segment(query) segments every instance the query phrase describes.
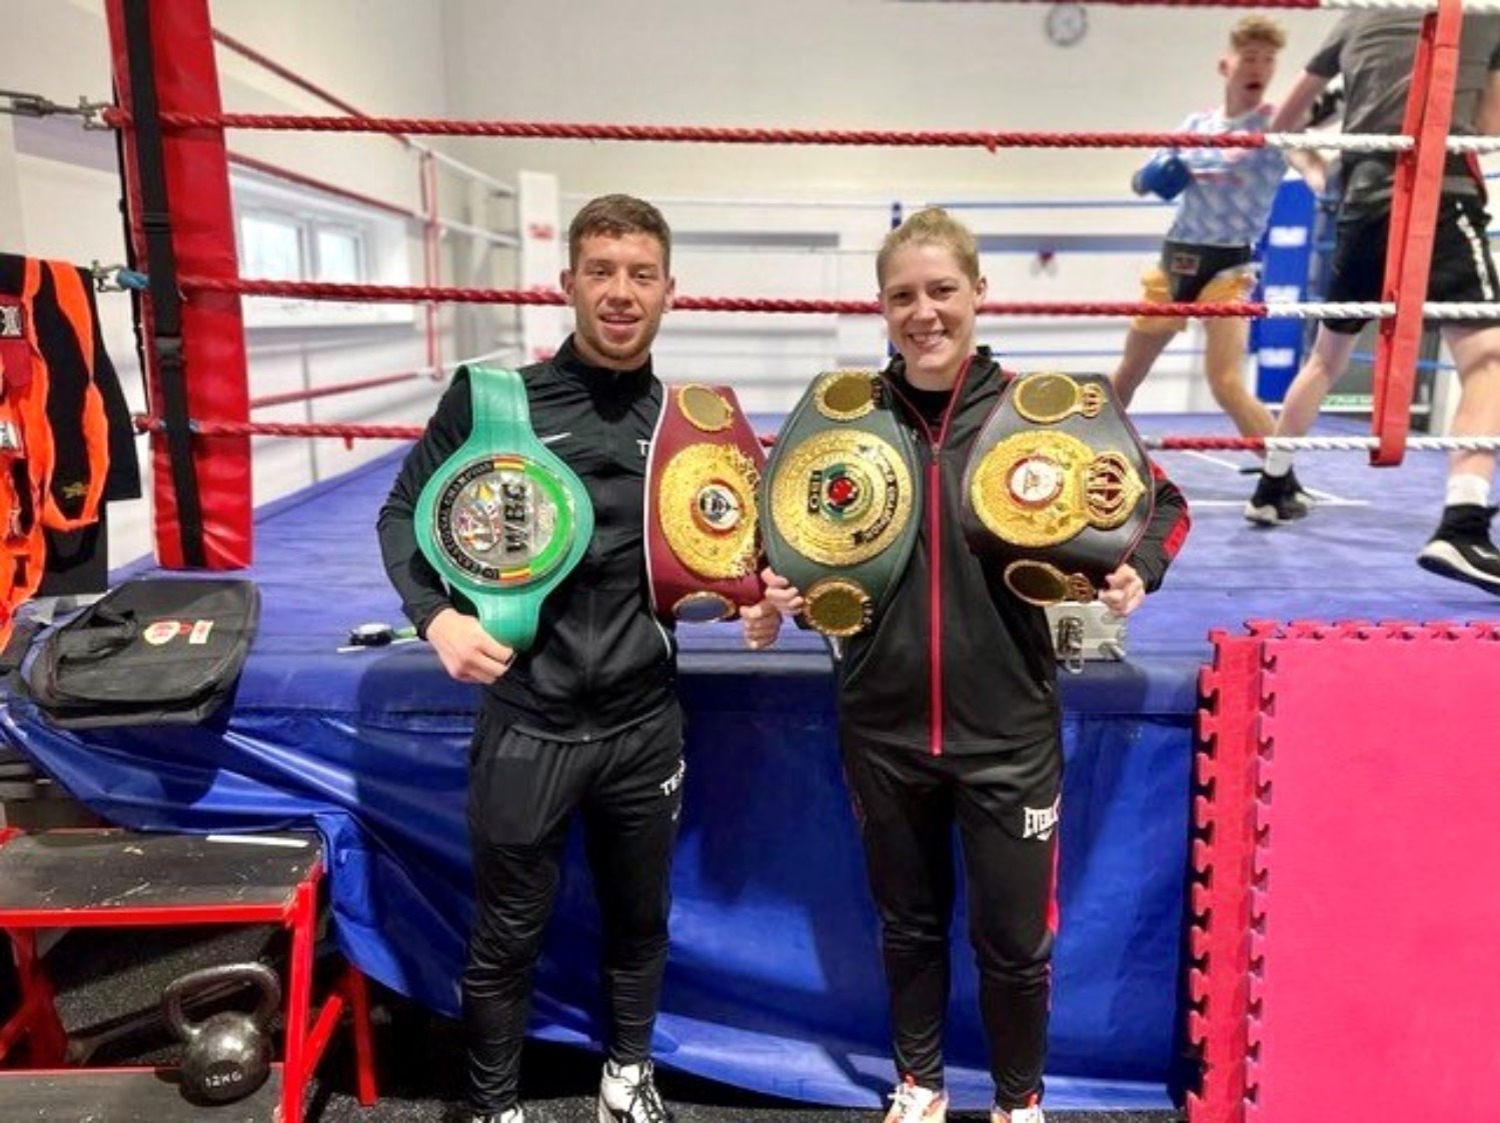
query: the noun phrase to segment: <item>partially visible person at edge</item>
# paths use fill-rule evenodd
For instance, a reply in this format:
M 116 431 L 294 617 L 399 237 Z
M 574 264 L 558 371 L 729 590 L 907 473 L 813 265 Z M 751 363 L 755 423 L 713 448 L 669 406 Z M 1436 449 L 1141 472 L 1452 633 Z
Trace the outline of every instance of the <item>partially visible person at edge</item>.
M 1345 15 L 1310 61 L 1271 125 L 1273 132 L 1298 129 L 1329 82 L 1341 74 L 1344 86 L 1343 129 L 1352 134 L 1401 134 L 1413 63 L 1423 17 L 1422 12 L 1370 11 Z M 1350 152 L 1343 155 L 1343 190 L 1326 300 L 1332 302 L 1375 302 L 1381 300 L 1396 159 L 1389 153 Z M 1483 177 L 1474 156 L 1450 153 L 1444 175 L 1426 298 L 1431 301 L 1494 302 L 1500 299 L 1500 283 L 1490 249 Z M 1417 556 L 1418 564 L 1430 571 L 1500 594 L 1500 558 L 1490 538 L 1495 452 L 1460 450 L 1449 455 L 1445 502 L 1438 528 Z M 1439 329 L 1456 366 L 1460 393 L 1450 432 L 1454 438 L 1500 436 L 1500 320 L 1443 321 Z M 1459 44 L 1451 132 L 1461 136 L 1500 134 L 1500 15 L 1465 15 Z M 1301 437 L 1310 430 L 1328 393 L 1346 371 L 1365 319 L 1333 319 L 1320 322 L 1312 351 L 1289 388 L 1274 431 L 1277 437 Z M 1292 453 L 1272 450 L 1266 457 L 1264 474 L 1246 509 L 1246 518 L 1273 526 L 1308 514 L 1290 481 Z
M 899 354 L 881 374 L 930 471 L 915 518 L 921 530 L 908 564 L 874 629 L 845 640 L 838 668 L 840 747 L 864 846 L 870 886 L 879 915 L 898 1078 L 885 1123 L 942 1123 L 947 1112 L 942 1047 L 950 977 L 949 935 L 955 898 L 952 834 L 958 829 L 994 1091 L 993 1123 L 1040 1123 L 1055 919 L 1056 831 L 1063 765 L 1055 654 L 1043 609 L 1019 600 L 1004 586 L 999 569 L 972 552 L 960 528 L 961 473 L 984 423 L 1012 377 L 975 340 L 976 315 L 986 293 L 974 234 L 939 208 L 916 212 L 887 237 L 876 261 L 879 296 L 890 340 Z M 1114 613 L 1129 614 L 1159 585 L 1188 530 L 1187 505 L 1178 489 L 1154 468 L 1155 512 L 1130 561 L 1109 574 L 1101 599 Z M 752 649 L 773 644 L 783 617 L 802 611 L 801 591 L 767 568 L 767 598 L 743 611 L 743 632 Z M 941 598 L 931 586 L 933 574 L 941 574 Z
M 1257 282 L 1256 251 L 1287 168 L 1287 158 L 1278 148 L 1159 150 L 1132 178 L 1134 192 L 1181 199 L 1160 251 L 1159 261 L 1142 276 L 1144 303 L 1234 303 L 1248 299 Z M 1225 81 L 1222 106 L 1190 114 L 1176 132 L 1210 135 L 1265 132 L 1275 108 L 1265 100 L 1286 35 L 1280 24 L 1262 15 L 1249 15 L 1235 22 L 1216 68 Z M 1243 437 L 1267 437 L 1275 423 L 1267 408 L 1246 385 L 1243 368 L 1250 322 L 1240 317 L 1204 317 L 1204 363 L 1211 393 Z M 1187 322 L 1182 317 L 1140 316 L 1133 320 L 1111 381 L 1122 404 L 1128 407 L 1158 358 Z M 1301 161 L 1310 179 L 1317 176 L 1315 160 Z
M 581 478 L 595 511 L 596 528 L 581 563 L 545 600 L 534 645 L 519 653 L 494 640 L 419 553 L 412 518 L 423 485 L 468 437 L 473 424 L 468 374 L 461 369 L 403 465 L 378 520 L 382 555 L 405 611 L 455 680 L 484 686 L 470 753 L 468 820 L 475 874 L 476 905 L 462 985 L 472 1123 L 522 1123 L 518 1071 L 535 965 L 559 884 L 566 836 L 575 811 L 582 813 L 588 858 L 603 925 L 602 972 L 608 1018 L 608 1050 L 598 1097 L 598 1119 L 621 1123 L 664 1123 L 672 1118 L 655 1088 L 650 1049 L 668 947 L 669 880 L 682 796 L 683 730 L 676 688 L 676 642 L 654 615 L 645 581 L 643 511 L 647 448 L 663 403 L 663 386 L 652 370 L 651 347 L 673 296 L 669 227 L 655 206 L 626 195 L 607 195 L 587 203 L 570 225 L 568 266 L 560 280 L 574 314 L 574 330 L 553 358 L 521 369 L 534 432 Z

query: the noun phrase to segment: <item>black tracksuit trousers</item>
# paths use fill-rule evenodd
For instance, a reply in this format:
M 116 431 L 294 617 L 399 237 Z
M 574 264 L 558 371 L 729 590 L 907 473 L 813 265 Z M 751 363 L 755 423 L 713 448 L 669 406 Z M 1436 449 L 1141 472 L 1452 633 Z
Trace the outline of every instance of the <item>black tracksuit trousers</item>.
M 463 1008 L 468 1043 L 471 1105 L 476 1111 L 499 1112 L 517 1103 L 520 1052 L 529 1012 L 533 972 L 558 889 L 568 831 L 575 811 L 583 818 L 586 851 L 603 926 L 602 970 L 612 1059 L 623 1065 L 648 1059 L 667 955 L 671 861 L 680 818 L 684 769 L 681 710 L 675 704 L 622 731 L 587 741 L 557 741 L 492 727 L 497 721 L 482 711 L 472 750 L 468 814 L 476 883 L 476 909 L 463 979 Z
M 1050 964 L 1056 924 L 1054 886 L 1057 841 L 1056 820 L 1062 768 L 1061 750 L 1055 740 L 1018 753 L 944 756 L 857 740 L 845 734 L 842 747 L 845 770 L 861 832 L 869 881 L 879 917 L 898 1077 L 911 1076 L 921 1087 L 943 1088 L 943 1033 L 950 986 L 950 929 L 956 893 L 953 835 L 956 824 L 962 852 L 970 938 L 979 971 L 981 1013 L 987 1034 L 996 1105 L 1010 1111 L 1041 1095 L 1050 1002 Z

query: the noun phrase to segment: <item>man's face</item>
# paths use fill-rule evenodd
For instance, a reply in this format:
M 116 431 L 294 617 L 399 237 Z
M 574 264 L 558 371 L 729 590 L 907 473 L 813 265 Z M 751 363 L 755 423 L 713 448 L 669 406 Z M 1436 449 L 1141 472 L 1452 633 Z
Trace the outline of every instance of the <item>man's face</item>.
M 1274 75 L 1276 66 L 1277 50 L 1269 44 L 1252 42 L 1237 50 L 1232 50 L 1222 58 L 1219 69 L 1225 79 L 1226 99 L 1232 110 L 1247 111 L 1262 103 Z
M 676 286 L 667 272 L 664 249 L 658 238 L 641 232 L 615 236 L 606 234 L 586 235 L 580 242 L 576 267 L 562 271 L 561 284 L 575 313 L 575 345 L 581 357 L 590 364 L 614 370 L 636 369 L 645 363 Z

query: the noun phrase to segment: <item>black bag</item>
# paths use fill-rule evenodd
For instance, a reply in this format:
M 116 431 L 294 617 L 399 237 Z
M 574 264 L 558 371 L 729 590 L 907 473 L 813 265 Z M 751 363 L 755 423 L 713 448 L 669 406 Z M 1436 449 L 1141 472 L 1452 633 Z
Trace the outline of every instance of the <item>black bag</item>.
M 150 724 L 198 724 L 214 713 L 233 692 L 258 626 L 260 605 L 258 588 L 244 579 L 145 578 L 125 582 L 83 610 L 38 632 L 14 678 L 22 694 L 31 699 L 53 725 L 71 729 Z

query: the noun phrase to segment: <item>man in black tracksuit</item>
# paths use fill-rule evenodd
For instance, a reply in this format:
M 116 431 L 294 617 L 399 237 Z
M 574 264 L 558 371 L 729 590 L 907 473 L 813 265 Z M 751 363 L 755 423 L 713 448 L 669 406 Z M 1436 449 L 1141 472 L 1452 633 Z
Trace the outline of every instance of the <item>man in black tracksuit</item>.
M 667 953 L 671 863 L 682 799 L 682 719 L 675 691 L 676 640 L 652 613 L 644 559 L 644 504 L 648 446 L 662 406 L 663 387 L 652 371 L 650 349 L 672 294 L 669 228 L 654 206 L 625 196 L 606 196 L 587 204 L 573 221 L 563 286 L 575 311 L 575 330 L 552 359 L 522 369 L 532 431 L 580 477 L 592 503 L 596 525 L 583 560 L 544 601 L 535 640 L 526 652 L 514 651 L 486 634 L 462 597 L 450 592 L 416 545 L 414 514 L 423 485 L 469 436 L 473 419 L 468 375 L 460 370 L 400 472 L 378 521 L 383 559 L 409 617 L 455 679 L 485 685 L 471 750 L 468 818 L 476 880 L 476 905 L 463 984 L 473 1123 L 522 1123 L 517 1073 L 535 962 L 558 887 L 566 834 L 574 811 L 581 812 L 604 932 L 603 971 L 611 1038 L 599 1097 L 599 1117 L 624 1123 L 663 1123 L 671 1118 L 654 1087 L 650 1047 Z
M 1004 586 L 1001 567 L 973 552 L 960 528 L 962 478 L 973 444 L 1011 377 L 974 340 L 975 318 L 985 290 L 973 234 L 939 209 L 916 213 L 888 237 L 877 266 L 888 331 L 900 354 L 884 373 L 925 468 L 917 541 L 903 575 L 872 629 L 845 639 L 839 667 L 841 750 L 865 848 L 868 877 L 880 917 L 898 1080 L 885 1123 L 941 1123 L 946 1115 L 942 1039 L 950 976 L 949 929 L 956 897 L 951 835 L 958 830 L 995 1094 L 994 1123 L 1044 1123 L 1040 1102 L 1050 995 L 1050 964 L 1056 921 L 1054 885 L 1062 756 L 1054 649 L 1043 609 L 1022 601 Z M 1188 531 L 1187 505 L 1178 489 L 1157 471 L 1154 514 L 1128 562 L 1109 575 L 1101 600 L 1115 612 L 1131 612 L 1160 581 Z M 767 569 L 767 601 L 742 611 L 746 636 L 752 648 L 773 642 L 781 615 L 804 607 L 799 591 Z

